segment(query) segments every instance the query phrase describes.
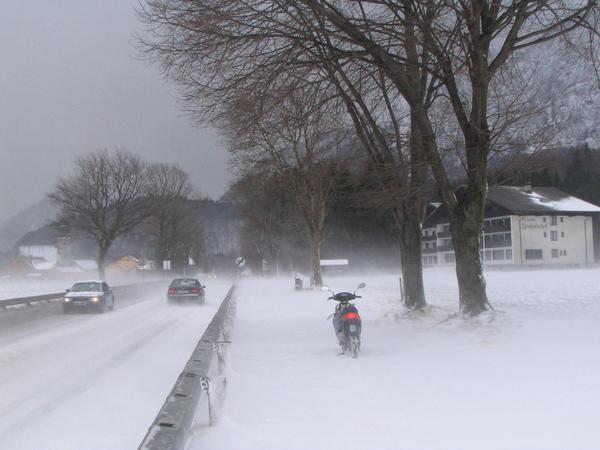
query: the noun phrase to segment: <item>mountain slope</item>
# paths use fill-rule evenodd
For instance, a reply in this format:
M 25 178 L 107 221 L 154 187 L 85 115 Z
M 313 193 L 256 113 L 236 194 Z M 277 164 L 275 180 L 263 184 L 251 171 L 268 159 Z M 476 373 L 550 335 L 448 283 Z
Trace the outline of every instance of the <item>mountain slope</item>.
M 0 224 L 0 251 L 7 251 L 11 250 L 18 240 L 28 232 L 33 231 L 50 223 L 58 216 L 59 209 L 46 197 L 11 218 Z

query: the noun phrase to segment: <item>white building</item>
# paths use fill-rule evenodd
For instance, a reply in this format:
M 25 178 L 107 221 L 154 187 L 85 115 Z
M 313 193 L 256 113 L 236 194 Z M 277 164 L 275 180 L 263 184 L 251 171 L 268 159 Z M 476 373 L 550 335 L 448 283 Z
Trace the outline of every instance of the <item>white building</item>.
M 584 265 L 595 262 L 595 239 L 598 240 L 598 227 L 595 220 L 600 216 L 600 207 L 568 195 L 556 188 L 536 187 L 495 186 L 489 189 L 484 218 L 484 227 L 481 238 L 481 251 L 482 261 L 487 265 L 547 265 L 551 264 L 568 265 Z M 439 206 L 424 222 L 422 238 L 424 266 L 454 264 L 454 254 L 447 215 L 444 206 Z
M 54 262 L 58 261 L 58 250 L 56 246 L 52 245 L 21 245 L 18 247 L 19 255 L 31 259 L 42 259 L 46 261 L 50 261 Z

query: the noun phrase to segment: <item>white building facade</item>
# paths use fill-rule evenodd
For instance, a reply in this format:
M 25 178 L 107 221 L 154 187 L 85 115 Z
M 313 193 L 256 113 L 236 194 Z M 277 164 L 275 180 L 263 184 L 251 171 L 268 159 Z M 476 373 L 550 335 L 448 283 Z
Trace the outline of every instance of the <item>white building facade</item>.
M 596 206 L 565 194 L 555 188 L 540 188 L 503 186 L 490 188 L 484 219 L 484 225 L 481 237 L 481 252 L 482 262 L 486 265 L 523 265 L 527 266 L 546 265 L 587 265 L 595 262 L 594 248 L 595 220 L 600 214 L 600 208 Z M 449 224 L 442 206 L 427 217 L 423 228 L 422 239 L 423 264 L 427 266 L 448 265 L 454 264 L 454 254 Z
M 52 261 L 56 262 L 58 259 L 58 250 L 56 246 L 50 245 L 22 245 L 18 247 L 19 255 L 28 258 L 32 258 L 43 259 L 47 261 Z

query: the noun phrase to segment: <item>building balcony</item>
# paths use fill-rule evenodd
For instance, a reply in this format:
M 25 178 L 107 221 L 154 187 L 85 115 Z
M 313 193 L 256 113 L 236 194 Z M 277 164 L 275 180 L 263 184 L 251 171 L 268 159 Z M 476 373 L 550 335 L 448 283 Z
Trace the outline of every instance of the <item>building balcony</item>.
M 503 240 L 491 241 L 489 242 L 486 240 L 485 244 L 481 243 L 481 248 L 489 249 L 494 248 L 512 247 L 512 242 L 511 240 L 507 240 Z
M 451 236 L 450 231 L 441 231 L 443 232 L 438 232 L 437 235 L 440 238 L 449 237 Z
M 437 240 L 437 235 L 434 233 L 433 235 L 423 236 L 422 237 L 422 241 L 425 242 L 429 241 L 433 241 Z
M 505 233 L 493 234 L 484 234 L 480 239 L 481 246 L 490 247 L 507 247 L 512 245 L 512 237 L 511 233 Z
M 448 244 L 441 246 L 437 247 L 437 251 L 440 252 L 447 252 L 454 251 L 453 246 L 452 244 Z
M 437 254 L 438 250 L 438 249 L 434 247 L 435 248 L 423 248 L 422 250 L 422 254 L 425 255 L 433 254 Z
M 483 232 L 487 234 L 490 233 L 510 232 L 511 228 L 510 223 L 508 224 L 503 224 L 485 225 L 483 229 Z

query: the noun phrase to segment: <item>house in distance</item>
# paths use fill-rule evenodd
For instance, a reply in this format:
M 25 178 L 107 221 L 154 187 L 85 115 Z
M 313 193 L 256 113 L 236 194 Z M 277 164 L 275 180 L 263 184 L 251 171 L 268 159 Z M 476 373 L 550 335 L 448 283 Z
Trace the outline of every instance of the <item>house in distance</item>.
M 597 261 L 600 256 L 599 243 L 600 207 L 569 195 L 555 188 L 524 186 L 494 186 L 489 188 L 484 217 L 484 225 L 481 237 L 481 252 L 482 262 L 487 265 L 521 265 L 525 266 L 548 265 L 579 266 L 591 264 Z M 448 217 L 444 207 L 440 206 L 427 216 L 422 232 L 422 257 L 424 266 L 453 265 L 455 260 Z

